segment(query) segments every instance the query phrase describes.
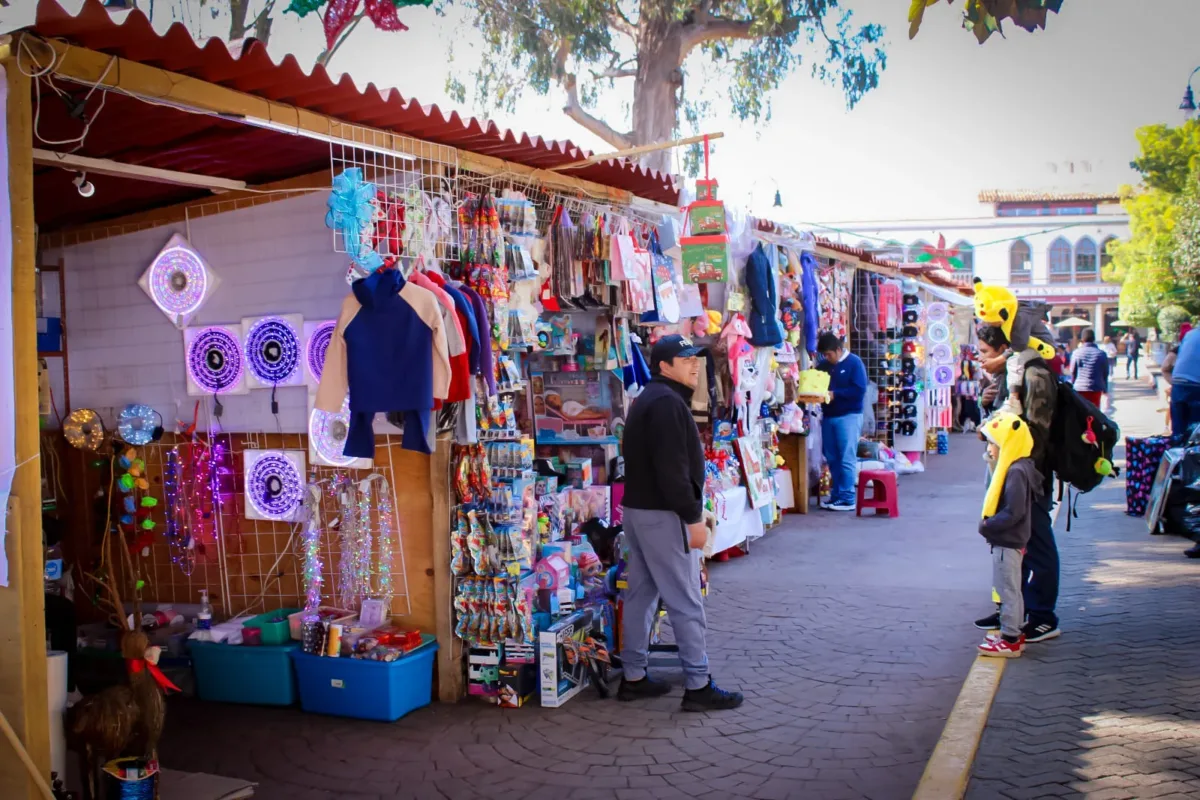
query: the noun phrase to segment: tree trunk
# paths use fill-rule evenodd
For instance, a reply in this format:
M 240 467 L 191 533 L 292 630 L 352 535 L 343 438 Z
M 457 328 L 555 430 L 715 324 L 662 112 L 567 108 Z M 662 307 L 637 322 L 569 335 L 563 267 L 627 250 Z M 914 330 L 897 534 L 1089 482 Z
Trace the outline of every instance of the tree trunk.
M 637 73 L 635 80 L 631 138 L 633 146 L 669 141 L 674 137 L 679 106 L 679 90 L 682 79 L 679 64 L 681 42 L 679 28 L 666 16 L 648 16 L 647 11 L 653 5 L 643 2 Z M 644 166 L 666 174 L 672 174 L 672 150 L 663 150 L 648 154 L 641 159 Z
M 249 9 L 249 0 L 230 0 L 230 4 L 231 20 L 228 41 L 232 42 L 242 39 L 246 33 L 246 19 Z
M 264 46 L 267 44 L 271 33 L 272 21 L 271 14 L 276 0 L 269 0 L 264 9 L 258 17 L 254 26 L 254 37 Z

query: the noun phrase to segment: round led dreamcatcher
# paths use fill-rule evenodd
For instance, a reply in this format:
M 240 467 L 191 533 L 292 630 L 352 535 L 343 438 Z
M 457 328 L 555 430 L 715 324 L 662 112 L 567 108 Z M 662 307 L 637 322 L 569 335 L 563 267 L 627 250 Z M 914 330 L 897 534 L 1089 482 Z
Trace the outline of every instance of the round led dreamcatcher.
M 245 478 L 245 494 L 250 507 L 247 511 L 247 517 L 274 520 L 291 520 L 302 502 L 304 489 L 303 466 L 299 467 L 286 453 L 279 451 L 263 451 L 258 453 L 246 452 L 245 458 L 248 462 Z
M 251 325 L 245 335 L 244 351 L 249 374 L 260 383 L 269 386 L 285 385 L 293 381 L 298 374 L 300 362 L 300 345 L 299 334 L 290 322 L 281 317 L 262 317 Z
M 241 382 L 243 370 L 243 359 L 238 340 L 229 330 L 221 327 L 212 327 L 199 330 L 188 346 L 187 367 L 190 378 L 203 392 L 217 394 L 227 392 Z
M 148 281 L 153 301 L 167 314 L 184 316 L 197 312 L 208 290 L 208 276 L 204 264 L 193 250 L 183 245 L 167 247 L 155 260 L 150 267 Z
M 308 339 L 305 351 L 305 363 L 313 381 L 319 384 L 325 362 L 326 354 L 336 328 L 336 322 L 328 321 L 319 324 L 312 331 Z
M 949 364 L 953 359 L 953 351 L 949 344 L 945 343 L 938 343 L 931 347 L 929 351 L 929 358 L 935 364 Z
M 163 432 L 161 415 L 147 404 L 129 404 L 123 408 L 118 417 L 118 432 L 122 440 L 131 445 L 140 446 L 161 438 Z
M 935 302 L 929 304 L 926 308 L 926 317 L 929 322 L 944 322 L 948 319 L 949 313 L 948 305 L 943 302 Z
M 90 450 L 97 450 L 102 444 L 105 438 L 105 430 L 102 420 L 94 410 L 88 409 L 77 409 L 69 414 L 63 425 L 63 434 L 69 444 L 79 449 Z
M 950 337 L 950 332 L 949 328 L 945 322 L 931 322 L 928 326 L 927 331 L 927 335 L 930 342 L 937 343 L 945 343 L 949 341 Z
M 948 365 L 938 365 L 933 372 L 933 382 L 936 386 L 941 387 L 953 386 L 955 374 L 954 369 Z
M 339 412 L 325 412 L 315 408 L 310 412 L 308 432 L 313 449 L 311 455 L 315 455 L 318 460 L 333 466 L 346 467 L 355 463 L 358 459 L 352 456 L 343 455 L 349 426 L 348 395 Z

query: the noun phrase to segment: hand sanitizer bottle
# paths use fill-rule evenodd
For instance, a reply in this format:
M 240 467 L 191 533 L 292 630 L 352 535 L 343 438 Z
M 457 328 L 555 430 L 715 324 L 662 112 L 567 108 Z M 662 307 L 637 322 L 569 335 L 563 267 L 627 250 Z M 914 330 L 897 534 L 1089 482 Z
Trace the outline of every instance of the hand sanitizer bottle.
M 201 630 L 210 630 L 212 623 L 212 616 L 213 610 L 208 595 L 208 589 L 203 589 L 200 591 L 201 597 L 201 605 L 197 620 L 197 628 Z

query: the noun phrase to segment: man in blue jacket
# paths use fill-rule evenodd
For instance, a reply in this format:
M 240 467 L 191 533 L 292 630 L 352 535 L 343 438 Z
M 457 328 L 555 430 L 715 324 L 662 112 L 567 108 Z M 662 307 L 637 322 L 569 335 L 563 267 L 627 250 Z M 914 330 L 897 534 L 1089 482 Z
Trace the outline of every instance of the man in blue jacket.
M 823 358 L 816 368 L 830 374 L 830 400 L 823 405 L 822 434 L 823 454 L 831 472 L 832 488 L 829 501 L 820 503 L 822 508 L 835 511 L 856 511 L 857 448 L 862 426 L 862 417 L 868 380 L 863 361 L 845 348 L 841 339 L 832 332 L 825 332 L 818 338 L 817 347 Z

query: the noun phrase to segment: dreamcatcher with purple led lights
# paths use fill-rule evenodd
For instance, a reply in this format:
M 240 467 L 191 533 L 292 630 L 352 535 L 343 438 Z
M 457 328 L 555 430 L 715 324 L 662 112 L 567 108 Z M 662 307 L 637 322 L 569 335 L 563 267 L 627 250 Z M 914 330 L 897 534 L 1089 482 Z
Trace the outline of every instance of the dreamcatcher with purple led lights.
M 327 351 L 333 337 L 337 324 L 334 319 L 324 321 L 306 321 L 303 326 L 304 332 L 304 342 L 303 346 L 306 382 L 314 389 L 318 387 L 324 366 Z
M 247 393 L 239 327 L 219 325 L 199 328 L 187 328 L 184 332 L 185 357 L 188 396 L 199 396 Z
M 303 451 L 261 450 L 246 450 L 243 455 L 243 466 L 246 518 L 276 521 L 295 521 L 302 506 L 306 484 L 305 473 L 305 459 Z
M 347 396 L 338 412 L 326 412 L 315 408 L 313 395 L 309 394 L 308 436 L 309 446 L 309 459 L 311 463 L 328 466 L 356 469 L 370 469 L 373 464 L 372 459 L 350 457 L 343 454 L 349 427 L 350 414 Z
M 185 328 L 215 289 L 219 281 L 203 258 L 180 234 L 174 234 L 138 280 L 138 284 L 177 328 Z
M 254 318 L 246 318 L 242 320 L 243 350 L 246 366 L 246 379 L 248 387 L 252 389 L 299 385 L 303 383 L 304 376 L 301 364 L 301 332 L 303 328 L 303 318 L 299 315 L 274 315 Z

